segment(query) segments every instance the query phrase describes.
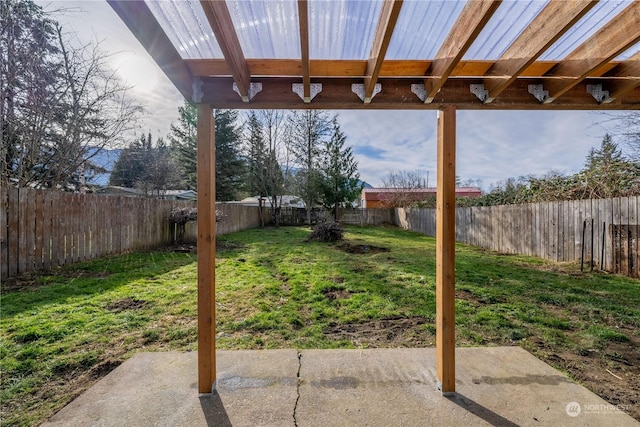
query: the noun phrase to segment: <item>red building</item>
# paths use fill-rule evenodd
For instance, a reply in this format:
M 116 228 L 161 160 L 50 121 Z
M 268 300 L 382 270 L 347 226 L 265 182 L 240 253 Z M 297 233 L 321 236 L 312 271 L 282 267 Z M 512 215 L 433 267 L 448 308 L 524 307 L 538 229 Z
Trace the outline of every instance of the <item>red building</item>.
M 367 188 L 362 191 L 361 198 L 361 206 L 364 208 L 383 208 L 407 206 L 413 203 L 425 200 L 432 197 L 435 197 L 437 193 L 436 188 L 414 188 L 410 189 L 396 188 Z M 456 197 L 463 197 L 476 198 L 482 196 L 482 191 L 474 187 L 456 187 Z

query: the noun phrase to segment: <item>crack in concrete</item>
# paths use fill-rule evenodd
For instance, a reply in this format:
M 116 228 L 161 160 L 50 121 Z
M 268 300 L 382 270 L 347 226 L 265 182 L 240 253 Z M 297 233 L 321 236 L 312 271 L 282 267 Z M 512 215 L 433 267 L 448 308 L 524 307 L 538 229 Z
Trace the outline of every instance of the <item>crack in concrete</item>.
M 300 378 L 301 365 L 301 361 L 302 355 L 300 351 L 297 352 L 298 364 L 296 388 L 297 395 L 293 411 L 293 417 L 294 427 L 298 427 L 297 418 L 297 410 L 298 404 L 300 397 L 300 386 L 302 381 Z

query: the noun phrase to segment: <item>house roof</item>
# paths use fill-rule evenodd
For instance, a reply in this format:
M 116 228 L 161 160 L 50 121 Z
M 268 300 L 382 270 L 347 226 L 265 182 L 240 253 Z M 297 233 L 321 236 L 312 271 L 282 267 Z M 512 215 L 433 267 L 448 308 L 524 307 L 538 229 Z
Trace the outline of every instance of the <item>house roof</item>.
M 190 101 L 207 103 L 218 108 L 437 109 L 444 105 L 453 105 L 461 109 L 638 109 L 640 102 L 640 2 L 631 0 L 471 1 L 406 1 L 300 0 L 153 1 L 107 0 L 185 97 Z

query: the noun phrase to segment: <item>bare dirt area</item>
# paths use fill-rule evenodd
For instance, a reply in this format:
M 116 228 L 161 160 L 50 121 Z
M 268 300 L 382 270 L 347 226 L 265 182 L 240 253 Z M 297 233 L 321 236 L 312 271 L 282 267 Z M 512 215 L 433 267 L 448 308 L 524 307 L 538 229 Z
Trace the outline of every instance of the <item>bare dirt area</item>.
M 610 342 L 604 349 L 587 349 L 578 353 L 555 348 L 550 350 L 542 339 L 533 339 L 536 349 L 527 348 L 541 359 L 552 366 L 568 373 L 570 377 L 590 390 L 638 420 L 640 420 L 640 376 L 637 371 L 640 364 L 640 339 L 629 332 L 630 342 Z
M 422 317 L 397 317 L 392 318 L 372 320 L 364 323 L 355 323 L 331 325 L 324 330 L 324 334 L 334 340 L 349 340 L 356 346 L 365 346 L 375 348 L 404 347 L 414 347 L 433 346 L 435 342 L 435 335 L 429 326 L 433 321 Z
M 359 244 L 343 243 L 339 245 L 338 244 L 337 248 L 347 253 L 352 254 L 371 254 L 388 252 L 391 251 L 387 248 L 370 245 L 364 244 Z

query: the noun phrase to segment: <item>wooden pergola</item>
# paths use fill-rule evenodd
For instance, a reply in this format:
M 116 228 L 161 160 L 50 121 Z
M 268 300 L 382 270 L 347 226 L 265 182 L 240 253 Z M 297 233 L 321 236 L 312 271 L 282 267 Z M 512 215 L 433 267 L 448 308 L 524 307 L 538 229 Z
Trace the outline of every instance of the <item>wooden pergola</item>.
M 315 25 L 324 8 L 342 5 L 348 16 L 329 22 L 329 31 L 339 33 L 346 26 L 362 20 L 362 16 L 349 16 L 349 1 L 337 0 L 332 6 L 309 0 L 270 0 L 297 21 L 295 34 L 277 30 L 283 21 L 264 16 L 241 16 L 241 0 L 203 0 L 197 3 L 107 0 L 116 12 L 186 99 L 198 104 L 198 368 L 200 393 L 209 393 L 216 387 L 215 320 L 215 155 L 213 108 L 256 109 L 438 109 L 437 166 L 437 193 L 436 342 L 438 386 L 444 395 L 455 391 L 455 197 L 456 109 L 490 110 L 624 110 L 640 108 L 640 1 L 551 0 L 547 2 L 503 2 L 495 0 L 477 0 L 435 3 L 395 0 L 357 2 L 362 10 L 375 11 L 376 19 L 367 19 L 365 27 L 372 37 L 361 36 L 369 57 L 316 58 L 311 47 L 323 43 Z M 288 37 L 295 42 L 296 58 L 265 54 L 249 59 L 243 52 L 260 50 L 248 44 L 247 27 L 272 37 Z M 428 48 L 435 27 L 446 29 L 429 58 L 413 53 L 401 58 L 398 47 L 417 42 Z M 222 54 L 191 57 L 189 47 L 213 42 Z M 470 49 L 484 42 L 488 53 L 468 56 Z M 416 10 L 429 7 L 433 21 L 426 21 Z M 524 11 L 514 20 L 508 8 L 522 7 Z M 437 8 L 451 8 L 448 16 L 437 15 Z M 184 18 L 186 8 L 201 20 Z M 253 4 L 265 6 L 264 1 L 253 0 Z

